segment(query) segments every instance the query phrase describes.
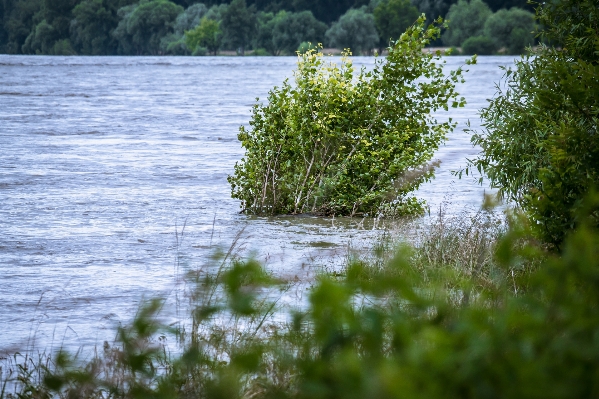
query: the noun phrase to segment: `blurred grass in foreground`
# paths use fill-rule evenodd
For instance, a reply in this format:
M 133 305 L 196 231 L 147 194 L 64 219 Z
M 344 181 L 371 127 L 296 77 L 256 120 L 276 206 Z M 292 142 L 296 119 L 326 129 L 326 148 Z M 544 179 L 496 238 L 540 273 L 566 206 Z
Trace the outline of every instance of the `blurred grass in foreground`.
M 216 274 L 197 273 L 189 278 L 194 282 L 191 330 L 183 334 L 159 321 L 160 300 L 149 301 L 130 325 L 120 329 L 115 345 L 107 344 L 88 361 L 63 352 L 34 359 L 17 355 L 1 364 L 1 398 L 295 398 L 528 398 L 597 397 L 599 393 L 599 232 L 584 223 L 568 237 L 560 255 L 548 253 L 531 237 L 529 225 L 515 213 L 509 216 L 505 226 L 483 211 L 476 215 L 449 220 L 442 217 L 416 234 L 413 245 L 397 244 L 393 235 L 381 238 L 370 255 L 350 259 L 342 273 L 321 275 L 311 289 L 307 309 L 295 311 L 278 308 L 268 293 L 281 285 L 256 262 L 220 257 L 221 267 Z M 168 352 L 163 342 L 173 335 L 183 346 L 178 354 Z M 275 316 L 288 311 L 287 321 Z M 586 208 L 598 207 L 596 198 Z

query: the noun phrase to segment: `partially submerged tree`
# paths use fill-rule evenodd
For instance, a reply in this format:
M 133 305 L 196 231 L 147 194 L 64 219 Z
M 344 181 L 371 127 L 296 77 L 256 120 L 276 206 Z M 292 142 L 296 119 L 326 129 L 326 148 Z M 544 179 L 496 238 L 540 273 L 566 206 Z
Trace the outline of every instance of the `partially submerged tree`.
M 228 179 L 232 187 L 232 196 L 240 200 L 243 211 L 254 214 L 312 213 L 341 215 L 412 214 L 423 212 L 423 203 L 409 194 L 423 182 L 433 178 L 434 168 L 425 166 L 445 137 L 456 125 L 450 121 L 439 122 L 430 114 L 436 110 L 462 106 L 465 102 L 455 90 L 455 84 L 462 81 L 462 69 L 444 72 L 440 53 L 433 54 L 423 53 L 424 46 L 439 35 L 440 29 L 438 23 L 425 28 L 425 18 L 421 18 L 390 47 L 388 58 L 377 61 L 372 71 L 362 70 L 356 74 L 349 58 L 344 57 L 340 65 L 325 60 L 323 55 L 312 50 L 300 55 L 293 88 L 288 81 L 270 91 L 267 104 L 255 104 L 249 130 L 241 126 L 239 138 L 246 151 L 245 157 L 236 164 L 234 174 Z

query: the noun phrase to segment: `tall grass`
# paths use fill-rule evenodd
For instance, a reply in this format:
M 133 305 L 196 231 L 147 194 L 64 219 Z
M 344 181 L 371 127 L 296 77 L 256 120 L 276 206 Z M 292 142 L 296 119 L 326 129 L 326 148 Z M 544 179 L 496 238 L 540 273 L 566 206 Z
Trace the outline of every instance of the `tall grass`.
M 352 256 L 341 273 L 319 275 L 310 291 L 309 302 L 302 311 L 281 309 L 273 299 L 273 292 L 288 287 L 270 276 L 257 261 L 237 259 L 230 250 L 214 258 L 219 267 L 189 272 L 190 326 L 173 328 L 160 321 L 160 300 L 151 301 L 142 307 L 131 324 L 119 329 L 116 343 L 106 345 L 88 360 L 61 352 L 32 359 L 25 354 L 2 362 L 2 398 L 407 398 L 592 397 L 599 395 L 599 232 L 583 224 L 569 239 L 561 255 L 548 254 L 530 238 L 529 228 L 516 215 L 501 223 L 490 213 L 483 211 L 450 219 L 441 215 L 423 228 L 402 230 L 412 244 L 397 242 L 398 231 L 385 233 L 370 253 Z M 172 353 L 164 342 L 174 336 L 181 346 Z

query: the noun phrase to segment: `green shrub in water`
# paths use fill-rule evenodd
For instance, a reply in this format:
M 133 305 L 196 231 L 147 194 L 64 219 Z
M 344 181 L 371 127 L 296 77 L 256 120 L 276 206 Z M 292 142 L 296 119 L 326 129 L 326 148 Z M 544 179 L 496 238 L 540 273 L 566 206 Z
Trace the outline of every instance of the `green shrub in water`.
M 293 87 L 288 81 L 270 91 L 267 104 L 255 104 L 249 128 L 241 127 L 238 137 L 246 151 L 243 159 L 236 164 L 234 174 L 228 179 L 232 187 L 232 196 L 240 200 L 243 211 L 254 214 L 291 214 L 307 213 L 345 215 L 368 214 L 413 214 L 422 212 L 423 204 L 409 194 L 432 177 L 435 168 L 425 166 L 455 124 L 450 121 L 439 122 L 430 114 L 436 110 L 464 106 L 465 100 L 455 91 L 455 84 L 463 81 L 461 67 L 454 71 L 444 71 L 440 52 L 432 54 L 422 52 L 425 46 L 440 35 L 439 21 L 426 28 L 423 16 L 389 48 L 389 56 L 384 60 L 377 60 L 372 71 L 362 70 L 356 73 L 347 52 L 339 64 L 334 60 L 327 62 L 323 55 L 312 49 L 300 54 Z

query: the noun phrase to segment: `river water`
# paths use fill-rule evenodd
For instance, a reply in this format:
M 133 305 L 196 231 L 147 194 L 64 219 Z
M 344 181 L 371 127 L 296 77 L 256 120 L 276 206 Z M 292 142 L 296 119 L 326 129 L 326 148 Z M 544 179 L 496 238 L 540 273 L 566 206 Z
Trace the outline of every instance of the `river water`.
M 0 55 L 0 354 L 35 349 L 78 348 L 113 339 L 115 326 L 130 320 L 142 298 L 160 296 L 172 299 L 182 270 L 210 266 L 209 257 L 217 247 L 228 249 L 235 241 L 238 254 L 251 252 L 279 277 L 300 280 L 315 271 L 306 265 L 335 266 L 342 262 L 348 247 L 367 242 L 376 234 L 371 221 L 289 217 L 257 218 L 238 214 L 240 203 L 230 198 L 230 187 L 225 179 L 244 152 L 236 138 L 239 126 L 247 123 L 256 97 L 265 98 L 269 89 L 291 76 L 297 59 L 291 57 L 39 57 Z M 480 125 L 477 112 L 495 92 L 494 84 L 503 76 L 499 67 L 514 62 L 511 57 L 480 57 L 458 90 L 469 101 L 465 109 L 452 110 L 447 114 L 461 123 L 435 157 L 442 161 L 435 180 L 420 188 L 418 195 L 428 201 L 434 211 L 446 200 L 449 213 L 479 206 L 486 188 L 472 179 L 457 180 L 450 174 L 477 153 L 462 130 L 469 119 L 474 129 Z M 447 57 L 449 68 L 461 65 L 466 57 Z M 372 66 L 372 58 L 355 57 L 355 66 Z

